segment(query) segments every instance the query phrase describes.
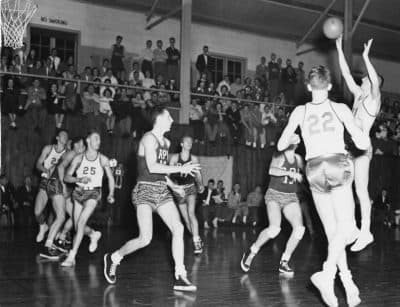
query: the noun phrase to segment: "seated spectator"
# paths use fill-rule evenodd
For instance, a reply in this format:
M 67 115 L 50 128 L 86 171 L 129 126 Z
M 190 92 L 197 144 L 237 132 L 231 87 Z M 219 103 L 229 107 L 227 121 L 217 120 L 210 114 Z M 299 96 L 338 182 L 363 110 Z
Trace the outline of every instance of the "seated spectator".
M 114 115 L 115 113 L 115 120 L 119 127 L 121 132 L 122 137 L 128 137 L 130 136 L 131 126 L 131 119 L 129 115 L 130 115 L 131 109 L 130 99 L 127 95 L 127 92 L 125 88 L 121 88 L 121 90 L 120 94 L 113 104 L 111 105 L 113 113 Z
M 151 129 L 152 128 L 148 129 L 150 124 L 147 119 L 146 106 L 146 104 L 140 92 L 137 92 L 135 97 L 133 98 L 132 99 L 132 107 L 130 115 L 131 115 L 132 134 L 133 138 L 141 138 L 144 132 Z
M 109 61 L 106 57 L 104 60 L 103 58 L 103 62 L 101 67 L 99 71 L 100 74 L 99 77 L 102 78 L 107 74 L 108 70 L 110 70 L 111 66 Z
M 77 82 L 80 80 L 80 76 L 76 74 L 76 75 L 72 76 L 72 78 L 67 78 L 70 79 L 76 80 L 76 82 L 66 82 L 65 87 L 66 85 L 65 94 L 65 103 L 66 111 L 73 113 L 76 111 L 78 102 L 80 99 L 80 82 Z
M 259 107 L 263 107 L 262 114 L 261 122 L 265 133 L 266 144 L 268 144 L 271 146 L 275 146 L 276 137 L 277 133 L 276 128 L 277 120 L 274 114 L 273 114 L 271 106 L 269 104 L 263 105 L 263 104 Z
M 118 82 L 117 78 L 113 75 L 112 69 L 107 69 L 106 73 L 101 79 L 103 84 L 107 80 L 109 80 L 111 84 L 117 85 L 118 83 Z
M 9 127 L 13 129 L 17 129 L 16 120 L 17 113 L 19 110 L 20 106 L 19 101 L 19 97 L 20 91 L 16 88 L 14 79 L 13 78 L 9 78 L 6 83 L 6 86 L 3 93 L 2 94 L 2 110 L 3 114 L 8 115 L 10 123 L 9 122 Z
M 137 80 L 143 81 L 145 79 L 145 75 L 144 74 L 139 68 L 139 63 L 137 62 L 133 62 L 132 66 L 132 70 L 129 75 L 129 81 L 134 80 L 139 81 Z M 135 73 L 137 73 L 137 74 L 136 78 L 134 77 Z M 151 74 L 150 72 L 150 76 L 151 78 Z
M 26 60 L 26 65 L 28 73 L 32 73 L 32 70 L 35 66 L 38 60 L 35 49 L 30 49 L 28 56 Z
M 99 112 L 104 115 L 105 119 L 106 127 L 108 135 L 112 135 L 115 124 L 115 117 L 112 111 L 111 104 L 114 100 L 112 96 L 112 91 L 108 88 L 106 88 L 103 93 L 103 96 L 101 96 L 99 102 L 100 102 L 99 107 Z
M 15 204 L 14 200 L 15 192 L 13 187 L 9 182 L 6 176 L 4 174 L 0 176 L 0 216 L 5 215 L 7 219 L 8 226 L 14 226 L 15 224 Z
M 223 80 L 219 82 L 219 83 L 216 90 L 219 95 L 222 96 L 222 88 L 224 85 L 227 89 L 227 93 L 230 92 L 231 87 L 230 86 L 230 80 L 229 75 L 225 75 Z
M 20 212 L 19 216 L 21 217 L 19 222 L 20 226 L 25 227 L 30 227 L 33 225 L 34 215 L 34 203 L 36 195 L 36 190 L 32 184 L 32 180 L 30 176 L 26 176 L 24 180 L 24 184 L 17 189 L 17 193 L 15 195 L 16 201 L 18 205 L 18 209 Z
M 203 111 L 200 105 L 198 105 L 198 99 L 194 98 L 193 98 L 191 102 L 190 108 L 189 111 L 189 121 L 191 128 L 192 126 L 193 132 L 194 142 L 196 143 L 200 141 L 203 142 L 204 133 L 203 120 Z
M 218 197 L 219 195 L 219 200 L 216 200 L 216 203 L 226 202 L 227 198 L 226 197 L 225 189 L 223 180 L 218 180 L 216 189 L 217 193 Z
M 107 89 L 111 91 L 111 95 L 112 99 L 115 95 L 115 93 L 116 91 L 114 87 L 102 86 L 100 87 L 100 91 L 99 93 L 100 97 L 104 97 L 105 96 L 104 91 Z M 106 79 L 102 82 L 105 84 L 111 84 L 111 80 L 110 79 Z
M 173 79 L 171 79 L 167 81 L 165 85 L 165 89 L 173 91 L 178 91 L 178 86 L 177 88 L 176 81 Z M 179 94 L 177 93 L 169 93 L 169 95 L 171 99 L 171 101 L 179 101 Z
M 217 192 L 214 187 L 215 183 L 214 179 L 210 179 L 207 186 L 202 193 L 198 195 L 200 201 L 202 206 L 202 214 L 203 218 L 204 228 L 207 229 L 209 228 L 209 222 L 213 221 L 212 222 L 213 226 L 216 228 L 218 227 L 218 223 L 219 209 L 216 204 L 213 196 L 217 196 Z
M 92 68 L 92 78 L 93 80 L 97 79 L 101 80 L 101 74 L 98 68 L 97 67 L 93 67 L 95 68 Z
M 245 144 L 246 146 L 250 146 L 252 145 L 253 137 L 253 128 L 254 130 L 251 112 L 249 106 L 250 105 L 246 103 L 240 112 L 241 118 L 241 122 L 244 127 L 244 132 Z
M 58 73 L 59 69 L 58 70 L 60 63 L 61 65 L 61 61 L 60 57 L 58 57 L 57 53 L 57 49 L 52 47 L 51 54 L 48 58 L 51 62 L 51 66 L 54 71 Z
M 210 95 L 214 96 L 218 94 L 217 93 L 215 89 L 215 84 L 211 82 L 210 82 L 207 89 L 207 94 Z
M 262 114 L 258 105 L 253 103 L 250 113 L 251 126 L 253 127 L 253 148 L 256 148 L 258 139 L 260 139 L 260 147 L 263 149 L 265 147 L 266 141 L 265 134 L 265 130 L 262 125 L 261 121 L 262 117 Z
M 230 94 L 229 89 L 226 85 L 223 85 L 220 89 L 218 93 L 218 91 L 216 92 L 220 95 L 218 96 L 225 97 L 234 97 Z
M 54 116 L 55 120 L 56 128 L 60 129 L 62 126 L 64 118 L 65 111 L 64 106 L 64 96 L 59 92 L 59 88 L 57 84 L 53 83 L 54 84 L 51 84 L 49 92 L 47 96 L 47 105 L 49 114 L 55 115 Z
M 388 134 L 390 134 L 386 125 L 382 123 L 378 125 L 378 130 L 375 134 L 375 138 L 372 138 L 372 143 L 374 154 L 374 155 L 378 155 L 397 156 L 398 154 L 398 149 L 395 142 L 389 138 Z
M 240 186 L 237 182 L 233 187 L 232 191 L 228 194 L 227 211 L 226 220 L 231 220 L 234 225 L 239 217 L 242 217 L 243 224 L 246 224 L 247 220 L 248 210 L 246 203 L 242 203 L 242 196 L 240 192 Z
M 225 140 L 230 140 L 230 132 L 227 124 L 226 115 L 222 107 L 222 105 L 219 101 L 216 105 L 217 121 L 217 135 L 221 138 L 222 142 L 225 142 Z
M 203 82 L 205 83 L 205 87 L 208 87 L 209 83 L 209 81 L 207 77 L 207 73 L 202 73 L 200 76 L 199 80 L 197 82 L 196 87 L 199 87 L 200 83 Z
M 35 131 L 39 132 L 43 127 L 44 123 L 45 125 L 46 112 L 44 108 L 44 104 L 46 100 L 46 93 L 45 89 L 40 86 L 40 81 L 37 77 L 33 82 L 33 85 L 28 88 L 27 93 L 27 100 L 24 109 L 30 111 L 26 114 L 30 120 Z
M 91 67 L 90 66 L 86 66 L 84 69 L 84 70 L 81 74 L 81 80 L 84 81 L 91 81 L 93 80 L 93 76 Z
M 164 77 L 162 74 L 156 74 L 156 80 L 155 78 L 156 88 L 160 88 L 161 86 L 161 85 L 165 84 Z
M 165 105 L 169 103 L 170 103 L 171 99 L 170 94 L 162 91 L 159 91 L 158 94 L 158 102 Z M 165 90 L 165 86 L 166 85 L 162 84 L 160 85 L 160 89 Z
M 151 76 L 151 72 L 148 70 L 146 70 L 145 73 L 145 78 L 143 79 L 142 86 L 145 88 L 152 88 L 150 87 L 155 86 L 155 82 L 153 78 Z M 140 80 L 140 77 L 139 78 Z
M 249 213 L 248 218 L 249 216 L 249 221 L 251 222 L 252 226 L 256 226 L 259 220 L 260 208 L 262 206 L 264 198 L 262 192 L 261 186 L 257 186 L 254 191 L 248 194 L 247 199 L 247 205 Z
M 84 115 L 91 113 L 93 113 L 96 117 L 99 113 L 100 97 L 96 92 L 95 94 L 95 88 L 93 84 L 89 84 L 87 88 L 87 91 L 84 92 L 82 99 L 82 111 L 83 115 Z
M 241 118 L 240 111 L 238 108 L 238 103 L 234 100 L 231 105 L 226 111 L 226 119 L 228 126 L 230 130 L 230 134 L 232 138 L 234 144 L 238 144 L 240 140 L 241 130 Z
M 230 93 L 235 97 L 237 97 L 237 93 L 243 89 L 243 85 L 240 77 L 236 77 L 235 80 L 235 82 L 230 85 Z

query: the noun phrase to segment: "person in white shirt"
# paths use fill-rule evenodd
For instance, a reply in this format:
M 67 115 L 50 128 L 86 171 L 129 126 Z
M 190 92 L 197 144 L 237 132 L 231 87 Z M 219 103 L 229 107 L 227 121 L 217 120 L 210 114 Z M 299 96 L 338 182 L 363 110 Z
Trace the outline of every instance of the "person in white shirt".
M 137 72 L 139 73 L 139 80 L 143 81 L 145 79 L 145 75 L 144 74 L 139 68 L 139 64 L 138 62 L 134 62 L 132 65 L 132 70 L 129 75 L 128 80 L 130 81 L 134 79 L 134 73 Z
M 221 88 L 224 86 L 228 87 L 227 88 L 227 90 L 229 93 L 231 89 L 229 75 L 225 75 L 223 80 L 219 82 L 219 83 L 216 90 L 218 93 L 218 94 L 222 96 Z
M 58 71 L 58 67 L 59 67 L 61 61 L 60 57 L 57 56 L 57 51 L 54 47 L 51 51 L 51 56 L 50 54 L 49 58 L 51 61 L 51 66 L 54 71 Z
M 140 53 L 139 59 L 141 63 L 141 69 L 144 74 L 146 70 L 149 70 L 152 77 L 153 77 L 153 57 L 152 42 L 151 40 L 147 40 L 146 43 L 146 48 L 142 49 Z

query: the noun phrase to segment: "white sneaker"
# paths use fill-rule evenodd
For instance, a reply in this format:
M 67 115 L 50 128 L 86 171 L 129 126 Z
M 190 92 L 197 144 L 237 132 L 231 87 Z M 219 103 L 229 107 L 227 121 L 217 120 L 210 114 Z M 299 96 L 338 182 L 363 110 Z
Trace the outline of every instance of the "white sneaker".
M 328 276 L 324 271 L 321 271 L 316 273 L 311 276 L 311 280 L 314 285 L 319 291 L 324 302 L 330 307 L 337 307 L 338 305 L 338 301 L 335 295 L 334 290 L 333 279 Z
M 97 231 L 94 231 L 90 236 L 89 252 L 92 253 L 96 251 L 98 246 L 98 242 L 100 239 L 102 235 L 101 232 Z
M 44 224 L 40 224 L 39 227 L 39 232 L 36 238 L 36 242 L 38 243 L 42 242 L 49 228 L 47 224 L 45 222 Z
M 351 250 L 351 251 L 355 252 L 363 250 L 367 245 L 371 244 L 374 240 L 374 238 L 372 234 L 368 231 L 369 232 L 361 232 L 357 240 L 354 245 L 350 248 Z
M 353 280 L 350 272 L 346 273 L 348 274 L 339 273 L 342 283 L 345 289 L 347 303 L 349 307 L 353 307 L 358 305 L 362 302 L 359 296 L 359 290 Z

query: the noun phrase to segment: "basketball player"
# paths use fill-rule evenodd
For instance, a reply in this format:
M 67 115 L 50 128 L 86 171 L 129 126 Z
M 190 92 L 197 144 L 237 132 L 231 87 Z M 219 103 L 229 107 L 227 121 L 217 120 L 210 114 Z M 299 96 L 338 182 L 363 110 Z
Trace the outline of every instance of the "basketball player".
M 144 135 L 139 143 L 138 154 L 138 175 L 137 184 L 132 193 L 132 200 L 136 207 L 136 212 L 139 230 L 139 236 L 127 242 L 119 249 L 113 253 L 104 255 L 104 274 L 107 281 L 113 285 L 116 281 L 116 270 L 122 259 L 126 256 L 146 246 L 151 242 L 153 231 L 153 223 L 152 212 L 156 211 L 172 233 L 172 254 L 175 265 L 175 277 L 174 290 L 183 291 L 196 291 L 196 287 L 187 279 L 184 261 L 184 252 L 183 229 L 179 214 L 171 193 L 167 185 L 171 185 L 172 181 L 167 181 L 166 174 L 179 173 L 193 175 L 201 169 L 198 163 L 188 163 L 181 166 L 174 166 L 168 165 L 168 153 L 170 141 L 163 136 L 170 129 L 173 121 L 168 111 L 162 106 L 156 106 L 152 111 L 151 117 L 153 125 L 153 129 Z M 176 189 L 172 184 L 171 188 Z
M 367 69 L 367 75 L 363 76 L 361 86 L 357 85 L 351 74 L 342 49 L 342 35 L 336 41 L 339 59 L 339 64 L 343 78 L 344 78 L 349 89 L 354 97 L 353 114 L 356 125 L 366 133 L 369 134 L 372 126 L 380 110 L 381 104 L 381 98 L 380 89 L 383 79 L 380 78 L 372 65 L 369 58 L 369 53 L 372 42 L 371 38 L 364 46 L 364 50 L 362 55 Z M 369 170 L 370 162 L 373 156 L 372 145 L 365 151 L 352 151 L 353 158 L 355 169 L 355 183 L 356 193 L 360 202 L 361 216 L 361 232 L 356 242 L 351 248 L 352 251 L 359 251 L 363 249 L 374 240 L 373 236 L 370 231 L 371 205 L 371 200 L 368 192 Z
M 183 198 L 175 193 L 178 202 L 178 206 L 184 221 L 188 229 L 193 236 L 194 252 L 196 254 L 201 254 L 203 251 L 203 243 L 199 235 L 198 223 L 195 212 L 197 193 L 197 189 L 199 189 L 201 194 L 203 188 L 202 177 L 200 171 L 194 175 L 196 176 L 179 174 L 171 174 L 170 178 L 177 184 L 183 188 L 184 192 Z M 197 157 L 191 154 L 191 152 L 193 141 L 192 137 L 188 136 L 184 136 L 181 141 L 182 152 L 172 155 L 170 159 L 170 165 L 182 166 L 188 163 L 200 163 Z
M 38 193 L 35 200 L 35 206 L 34 210 L 36 219 L 39 225 L 39 232 L 36 238 L 36 242 L 41 242 L 49 228 L 46 222 L 46 217 L 43 213 L 47 203 L 49 197 L 48 192 L 48 186 L 50 183 L 50 190 L 54 190 L 54 182 L 49 181 L 52 175 L 54 170 L 60 159 L 66 150 L 66 146 L 68 141 L 68 134 L 66 130 L 59 130 L 56 137 L 56 145 L 47 145 L 43 148 L 40 156 L 36 163 L 36 167 L 41 173 L 41 179 Z M 50 248 L 50 252 L 56 249 Z
M 73 188 L 69 185 L 64 182 L 65 173 L 74 158 L 78 155 L 83 153 L 86 149 L 85 145 L 84 138 L 80 137 L 77 137 L 72 140 L 72 149 L 64 154 L 60 162 L 57 167 L 58 180 L 62 186 L 63 191 L 63 195 L 65 199 L 65 210 L 69 216 L 69 218 L 66 222 L 61 232 L 57 235 L 57 239 L 54 245 L 62 252 L 67 252 L 70 246 L 66 241 L 66 237 L 68 232 L 73 228 L 74 222 L 77 221 L 82 210 L 82 206 L 74 206 L 71 196 Z M 101 237 L 101 232 L 95 231 L 88 226 L 85 226 L 85 235 L 88 235 L 90 240 L 89 248 L 89 252 L 94 252 L 97 248 L 98 242 Z
M 60 265 L 66 267 L 71 267 L 75 265 L 75 258 L 83 237 L 88 219 L 90 218 L 101 198 L 102 183 L 104 172 L 105 172 L 108 180 L 109 192 L 107 199 L 108 203 L 114 203 L 114 178 L 109 163 L 109 159 L 99 152 L 101 140 L 98 132 L 92 131 L 88 135 L 86 139 L 87 147 L 85 152 L 74 157 L 69 167 L 65 176 L 64 181 L 68 183 L 75 183 L 76 186 L 72 194 L 72 197 L 76 207 L 81 206 L 83 208 L 77 219 L 76 233 L 74 237 L 72 248 L 68 254 L 67 258 Z
M 293 111 L 277 145 L 278 150 L 284 150 L 298 140 L 292 136 L 296 129 L 300 127 L 306 150 L 306 173 L 310 186 L 316 208 L 325 230 L 328 241 L 328 256 L 323 266 L 323 270 L 312 275 L 311 280 L 320 292 L 323 300 L 329 306 L 338 306 L 338 302 L 334 292 L 334 280 L 338 265 L 340 276 L 346 292 L 348 306 L 354 306 L 360 303 L 359 291 L 353 280 L 348 268 L 345 248 L 347 244 L 355 240 L 355 233 L 358 234 L 354 216 L 354 201 L 352 191 L 353 172 L 354 168 L 352 161 L 347 155 L 344 142 L 344 126 L 358 148 L 365 150 L 370 146 L 370 140 L 367 134 L 355 125 L 351 111 L 346 105 L 333 102 L 328 98 L 328 91 L 332 88 L 329 70 L 320 65 L 310 70 L 308 88 L 312 94 L 312 101 L 297 107 Z
M 298 183 L 302 181 L 302 176 L 300 172 L 303 167 L 302 157 L 294 152 L 300 142 L 300 138 L 296 135 L 298 139 L 282 153 L 276 153 L 273 157 L 269 169 L 269 174 L 271 177 L 268 189 L 265 196 L 265 201 L 267 208 L 269 226 L 260 233 L 257 239 L 252 245 L 249 251 L 244 254 L 241 261 L 241 267 L 244 272 L 248 272 L 253 259 L 261 247 L 271 239 L 277 237 L 281 229 L 281 225 L 282 213 L 292 226 L 292 232 L 280 261 L 279 272 L 289 275 L 295 274 L 288 264 L 291 256 L 304 234 L 305 228 L 303 225 L 301 208 L 297 194 Z

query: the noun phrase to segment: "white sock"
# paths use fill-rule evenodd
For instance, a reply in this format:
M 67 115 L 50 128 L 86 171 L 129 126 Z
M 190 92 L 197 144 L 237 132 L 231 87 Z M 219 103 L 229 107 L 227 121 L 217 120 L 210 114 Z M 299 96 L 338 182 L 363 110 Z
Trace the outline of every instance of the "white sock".
M 287 254 L 288 253 L 283 253 L 281 259 L 281 261 L 287 261 L 287 263 L 290 259 L 291 255 Z
M 258 248 L 253 244 L 250 249 L 251 253 L 256 254 L 258 253 L 259 249 L 260 248 Z
M 111 259 L 113 263 L 119 264 L 123 258 L 124 257 L 120 255 L 118 251 L 115 252 L 111 254 Z
M 199 242 L 201 240 L 200 236 L 193 236 L 193 242 Z
M 187 273 L 184 265 L 179 265 L 181 266 L 176 266 L 175 269 L 175 277 L 177 280 L 179 276 L 181 276 L 186 277 Z
M 49 240 L 46 240 L 45 245 L 45 247 L 51 248 L 53 244 L 53 242 Z

